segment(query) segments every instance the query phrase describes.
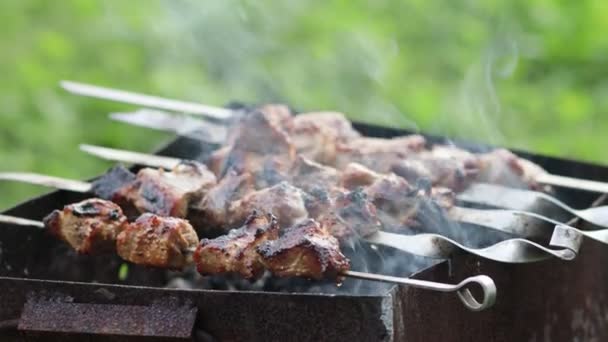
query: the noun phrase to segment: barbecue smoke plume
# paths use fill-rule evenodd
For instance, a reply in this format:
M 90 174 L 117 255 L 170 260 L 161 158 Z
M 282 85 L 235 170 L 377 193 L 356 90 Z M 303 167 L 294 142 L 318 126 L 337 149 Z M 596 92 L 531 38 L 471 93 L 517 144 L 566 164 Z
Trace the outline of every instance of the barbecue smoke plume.
M 450 127 L 443 127 L 444 133 L 467 138 L 479 142 L 489 143 L 493 145 L 499 145 L 504 143 L 504 133 L 502 129 L 505 125 L 517 125 L 509 115 L 509 109 L 501 105 L 500 94 L 500 81 L 506 80 L 513 75 L 518 65 L 521 51 L 521 44 L 515 29 L 512 25 L 503 24 L 491 38 L 481 53 L 479 59 L 468 67 L 458 88 L 452 97 L 446 100 L 446 107 L 439 122 L 454 122 L 454 118 L 458 118 L 458 124 Z

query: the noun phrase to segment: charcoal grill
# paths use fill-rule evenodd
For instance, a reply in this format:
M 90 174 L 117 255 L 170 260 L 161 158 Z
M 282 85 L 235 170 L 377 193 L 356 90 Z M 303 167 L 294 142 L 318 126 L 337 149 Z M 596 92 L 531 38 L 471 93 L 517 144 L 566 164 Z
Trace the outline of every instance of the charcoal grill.
M 608 262 L 608 251 L 595 241 L 585 241 L 578 257 L 572 262 L 553 260 L 539 263 L 519 265 L 501 264 L 467 255 L 458 255 L 449 261 L 422 260 L 402 254 L 403 264 L 392 271 L 397 275 L 442 282 L 455 282 L 470 275 L 482 273 L 491 276 L 499 288 L 499 298 L 494 308 L 484 312 L 469 312 L 454 296 L 404 287 L 349 280 L 340 288 L 327 284 L 273 282 L 276 286 L 268 291 L 246 286 L 217 290 L 212 281 L 202 289 L 189 290 L 166 288 L 167 272 L 130 266 L 127 280 L 118 280 L 120 260 L 114 256 L 94 257 L 78 256 L 60 242 L 48 238 L 40 230 L 6 225 L 0 225 L 0 331 L 7 340 L 139 340 L 145 338 L 161 340 L 238 341 L 465 341 L 537 341 L 608 340 L 608 304 L 605 293 L 608 288 L 608 271 L 601 266 Z M 579 162 L 524 153 L 519 153 L 538 163 L 552 173 L 608 181 L 608 168 Z M 58 191 L 27 201 L 9 210 L 5 214 L 39 220 L 51 210 L 80 199 L 83 195 Z M 204 155 L 215 147 L 186 138 L 178 138 L 158 153 L 190 159 Z M 597 198 L 593 194 L 561 189 L 557 196 L 576 207 L 587 207 Z M 408 132 L 356 123 L 355 127 L 365 135 L 383 137 L 402 135 Z M 487 148 L 476 144 L 455 142 L 474 151 Z M 432 142 L 444 142 L 445 138 L 426 136 Z M 371 261 L 370 270 L 381 273 Z

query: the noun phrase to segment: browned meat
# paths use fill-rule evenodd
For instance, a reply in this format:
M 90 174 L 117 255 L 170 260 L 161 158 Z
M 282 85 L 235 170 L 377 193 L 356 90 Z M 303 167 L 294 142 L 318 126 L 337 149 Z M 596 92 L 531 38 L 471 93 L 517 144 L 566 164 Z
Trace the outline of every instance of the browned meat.
M 302 277 L 316 279 L 321 279 L 327 277 L 338 277 L 350 268 L 349 260 L 341 253 L 338 240 L 317 222 L 309 219 L 287 229 L 279 239 L 265 242 L 259 245 L 257 251 L 264 266 L 273 274 L 280 277 Z
M 291 181 L 293 185 L 307 192 L 312 192 L 318 189 L 328 189 L 335 186 L 338 182 L 340 175 L 336 169 L 317 163 L 299 155 L 290 174 L 292 175 Z
M 229 215 L 228 211 L 232 202 L 253 191 L 254 187 L 252 175 L 248 173 L 238 174 L 234 171 L 230 171 L 212 188 L 208 191 L 201 201 L 192 205 L 189 211 L 189 219 L 195 227 L 199 228 L 204 227 L 213 229 L 229 227 Z
M 89 199 L 73 204 L 67 205 L 61 210 L 55 210 L 44 219 L 44 223 L 49 232 L 56 237 L 68 243 L 73 249 L 82 254 L 99 254 L 116 250 L 116 239 L 118 234 L 124 229 L 127 224 L 127 220 L 119 206 L 109 201 L 94 198 Z
M 346 143 L 338 144 L 337 149 L 337 156 L 334 166 L 342 171 L 349 163 L 355 162 L 361 164 L 378 172 L 389 172 L 396 160 L 403 159 L 413 154 L 418 153 L 425 148 L 426 141 L 422 136 L 416 135 L 412 135 L 388 139 L 364 137 L 351 140 Z
M 245 115 L 234 128 L 232 143 L 229 148 L 221 149 L 211 156 L 209 162 L 212 169 L 219 177 L 223 177 L 228 171 L 233 170 L 238 174 L 245 172 L 251 173 L 254 177 L 256 188 L 261 189 L 278 183 L 286 179 L 289 171 L 295 161 L 296 151 L 279 119 L 273 116 L 258 110 Z
M 481 165 L 479 174 L 476 180 L 480 182 L 499 184 L 512 187 L 526 188 L 530 188 L 534 190 L 541 190 L 548 191 L 549 189 L 537 183 L 535 179 L 537 176 L 546 172 L 539 166 L 527 160 L 518 157 L 510 151 L 503 149 L 499 149 L 479 156 Z
M 391 170 L 414 184 L 421 179 L 425 179 L 431 182 L 435 186 L 447 187 L 456 191 L 461 191 L 479 174 L 481 165 L 477 156 L 467 151 L 451 146 L 435 146 L 430 150 L 426 150 L 395 162 Z
M 260 262 L 256 249 L 261 243 L 278 238 L 279 226 L 274 216 L 255 211 L 247 219 L 241 228 L 231 230 L 228 234 L 214 239 L 202 239 L 194 255 L 194 261 L 196 264 L 198 272 L 203 275 L 210 275 L 230 273 L 236 273 L 248 279 L 257 277 L 263 270 L 263 266 Z
M 289 226 L 307 217 L 308 215 L 305 204 L 305 198 L 306 194 L 302 191 L 286 182 L 282 182 L 274 186 L 249 193 L 239 200 L 231 203 L 228 212 L 229 221 L 229 226 L 236 226 L 241 224 L 252 211 L 257 210 L 270 213 L 277 216 L 281 226 Z
M 163 217 L 148 213 L 141 216 L 118 235 L 116 246 L 118 255 L 129 262 L 146 266 L 179 270 L 190 264 L 192 260 L 192 254 L 198 243 L 198 236 L 188 221 L 182 219 L 170 217 Z
M 332 235 L 341 240 L 349 240 L 350 238 L 366 236 L 376 232 L 381 228 L 381 223 L 377 215 L 376 207 L 361 188 L 351 191 L 335 188 L 329 193 L 318 192 L 311 194 L 315 200 L 309 200 L 307 203 L 311 216 L 321 223 L 328 231 Z
M 355 189 L 358 187 L 364 187 L 372 185 L 378 179 L 382 178 L 382 175 L 360 164 L 356 163 L 349 163 L 344 169 L 341 174 L 340 181 L 340 185 L 347 189 Z
M 189 204 L 200 199 L 206 191 L 216 183 L 216 178 L 204 165 L 193 162 L 184 162 L 170 172 L 158 169 L 145 168 L 139 171 L 135 180 L 132 184 L 123 188 L 114 194 L 113 200 L 124 208 L 129 208 L 139 213 L 144 213 L 148 212 L 163 216 L 170 216 L 182 218 L 187 217 Z
M 290 135 L 298 153 L 309 159 L 317 161 L 321 163 L 334 165 L 336 157 L 336 148 L 339 143 L 343 143 L 361 136 L 353 127 L 351 123 L 342 113 L 334 112 L 314 112 L 298 115 L 293 118 L 293 126 Z

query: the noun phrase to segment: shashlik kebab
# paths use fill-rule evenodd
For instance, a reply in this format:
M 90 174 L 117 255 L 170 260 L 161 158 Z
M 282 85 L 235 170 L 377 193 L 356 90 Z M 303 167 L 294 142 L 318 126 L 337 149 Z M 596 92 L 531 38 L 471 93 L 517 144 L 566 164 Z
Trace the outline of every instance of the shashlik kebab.
M 366 218 L 368 225 L 356 224 L 350 225 L 365 227 L 365 233 L 379 228 L 378 221 L 372 219 L 377 215 L 365 215 L 366 210 L 372 213 L 378 212 L 372 200 L 381 201 L 383 210 L 390 202 L 382 192 L 371 193 L 346 189 L 336 186 L 317 189 L 308 193 L 288 183 L 282 182 L 268 188 L 255 190 L 255 176 L 253 181 L 249 173 L 236 174 L 232 171 L 214 187 L 209 188 L 205 196 L 192 195 L 198 188 L 185 189 L 181 188 L 174 189 L 166 184 L 168 179 L 175 183 L 175 178 L 184 172 L 188 178 L 193 172 L 185 172 L 192 167 L 192 163 L 188 163 L 186 168 L 176 174 L 162 170 L 142 169 L 137 177 L 122 167 L 116 167 L 92 184 L 82 182 L 68 181 L 72 186 L 70 190 L 80 187 L 80 191 L 85 192 L 93 190 L 96 196 L 106 199 L 113 199 L 122 205 L 128 217 L 133 217 L 140 213 L 151 211 L 160 215 L 168 215 L 175 211 L 171 208 L 189 208 L 186 217 L 198 228 L 212 234 L 219 232 L 209 232 L 209 228 L 223 228 L 240 224 L 247 214 L 242 208 L 253 204 L 273 212 L 283 213 L 282 223 L 290 223 L 309 214 L 316 218 L 314 206 L 329 207 L 333 204 L 348 203 L 360 203 L 359 207 L 345 205 L 342 211 L 354 219 Z M 402 202 L 394 205 L 388 216 L 384 210 L 380 213 L 385 223 L 392 223 L 384 228 L 393 230 L 410 227 L 408 222 L 402 218 L 412 218 L 428 216 L 432 218 L 440 217 L 451 202 L 451 192 L 424 191 L 414 190 L 400 177 L 393 175 L 387 180 L 393 180 L 395 198 Z M 453 215 L 457 221 L 471 223 L 496 230 L 528 237 L 533 236 L 545 236 L 551 232 L 540 221 L 549 222 L 552 226 L 559 223 L 555 221 L 532 214 L 497 210 L 476 210 L 452 206 L 447 210 L 448 218 Z M 0 174 L 0 179 L 22 179 L 22 174 Z M 28 181 L 37 181 L 48 186 L 47 180 L 25 175 Z M 417 209 L 426 207 L 437 211 L 430 215 Z M 356 201 L 336 201 L 339 194 L 341 198 L 364 199 Z M 201 201 L 187 204 L 189 198 L 203 197 Z M 51 186 L 61 185 L 61 179 L 52 179 Z M 362 216 L 358 217 L 348 213 L 357 208 Z M 311 185 L 323 177 L 310 176 Z M 334 170 L 312 162 L 308 162 L 325 170 Z M 388 220 L 393 213 L 399 220 Z M 266 173 L 257 178 L 268 179 Z M 440 196 L 429 195 L 437 192 Z M 341 220 L 336 220 L 338 228 Z M 372 197 L 381 194 L 380 198 Z
M 68 81 L 62 81 L 61 86 L 71 93 L 144 106 L 150 108 L 156 108 L 174 111 L 181 113 L 196 114 L 217 119 L 221 121 L 233 121 L 240 111 L 224 108 L 168 99 L 108 88 Z M 608 193 L 608 184 L 606 183 L 550 174 L 546 172 L 541 172 L 529 162 L 519 158 L 515 163 L 509 162 L 515 169 L 515 174 L 519 173 L 523 176 L 525 181 L 532 181 L 532 184 L 543 184 L 594 192 Z M 121 121 L 164 130 L 170 129 L 166 122 L 176 121 L 171 115 L 160 112 L 156 112 L 163 117 L 163 124 L 159 126 L 154 126 L 154 120 L 150 120 L 149 115 L 143 115 L 144 120 L 138 119 L 131 119 L 129 115 L 122 115 Z M 531 173 L 518 169 L 532 166 Z M 211 126 L 210 122 L 201 121 L 201 126 Z M 191 123 L 187 127 L 197 126 Z M 224 143 L 216 139 L 215 143 Z M 506 171 L 498 169 L 501 174 Z M 183 133 L 180 126 L 179 134 Z M 214 124 L 216 128 L 221 126 Z
M 187 220 L 147 213 L 140 216 L 133 222 L 129 222 L 119 206 L 112 202 L 95 198 L 64 206 L 62 210 L 55 210 L 43 219 L 44 226 L 51 235 L 69 244 L 77 253 L 94 255 L 115 252 L 126 261 L 140 265 L 177 270 L 181 270 L 193 262 L 202 275 L 236 273 L 247 279 L 255 278 L 265 269 L 279 276 L 294 276 L 320 279 L 330 276 L 335 277 L 349 269 L 349 260 L 340 252 L 339 241 L 313 220 L 306 220 L 285 230 L 283 236 L 279 236 L 280 227 L 275 216 L 255 210 L 251 213 L 240 228 L 230 230 L 228 234 L 212 239 L 199 240 L 196 232 Z
M 274 215 L 255 211 L 248 217 L 243 226 L 215 239 L 204 239 L 199 242 L 196 233 L 186 220 L 145 214 L 132 223 L 128 222 L 118 206 L 111 202 L 98 199 L 91 199 L 65 206 L 62 210 L 56 210 L 45 218 L 43 222 L 4 216 L 0 216 L 0 222 L 46 228 L 54 236 L 66 242 L 80 254 L 100 254 L 115 250 L 120 257 L 132 263 L 153 267 L 180 270 L 193 263 L 201 275 L 211 275 L 235 273 L 249 279 L 257 277 L 265 270 L 279 277 L 302 277 L 319 280 L 325 278 L 340 280 L 345 277 L 394 283 L 443 292 L 458 292 L 460 299 L 467 308 L 477 311 L 490 307 L 495 302 L 496 288 L 492 279 L 483 275 L 470 277 L 455 285 L 351 271 L 349 260 L 341 253 L 337 240 L 318 223 L 311 219 L 303 221 L 279 234 L 280 228 Z M 483 300 L 478 302 L 467 287 L 473 282 L 482 287 Z
M 286 154 L 288 150 L 277 148 L 288 146 L 283 140 L 289 140 L 294 152 L 325 165 L 331 166 L 341 170 L 353 162 L 361 164 L 375 171 L 383 173 L 393 172 L 414 183 L 423 178 L 429 180 L 433 185 L 445 187 L 461 192 L 470 182 L 482 182 L 537 189 L 542 187 L 534 181 L 537 174 L 546 173 L 542 168 L 503 149 L 481 154 L 475 154 L 456 147 L 439 145 L 428 148 L 425 138 L 419 135 L 413 135 L 391 138 L 373 138 L 361 136 L 352 126 L 351 122 L 341 113 L 331 112 L 309 113 L 293 116 L 287 107 L 278 105 L 267 105 L 246 114 L 231 127 L 224 147 L 213 155 L 209 164 L 210 168 L 215 171 L 214 165 L 230 163 L 235 156 L 224 151 L 234 150 L 241 151 L 241 145 L 246 144 L 250 150 L 254 146 L 258 153 Z
M 507 209 L 518 211 L 526 211 L 542 215 L 547 212 L 555 213 L 563 219 L 575 216 L 599 227 L 608 228 L 608 222 L 606 222 L 606 206 L 594 206 L 590 208 L 579 210 L 570 207 L 556 198 L 542 192 L 510 188 L 484 183 L 475 183 L 468 186 L 464 191 L 455 194 L 458 201 L 488 208 Z M 171 169 L 182 162 L 181 159 L 91 145 L 82 144 L 81 150 L 105 159 L 162 168 Z M 64 181 L 61 185 L 61 189 L 80 191 L 83 187 L 81 183 L 73 184 Z M 29 180 L 22 175 L 11 175 L 7 177 L 6 173 L 0 173 L 0 179 Z M 53 186 L 54 182 L 50 181 L 44 183 Z M 84 188 L 88 190 L 89 186 L 85 184 Z

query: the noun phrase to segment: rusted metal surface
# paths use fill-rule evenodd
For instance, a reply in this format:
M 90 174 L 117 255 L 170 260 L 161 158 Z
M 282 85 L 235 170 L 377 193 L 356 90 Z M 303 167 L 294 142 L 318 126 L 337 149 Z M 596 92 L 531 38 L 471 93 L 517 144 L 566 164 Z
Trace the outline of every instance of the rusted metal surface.
M 150 305 L 127 305 L 74 303 L 72 297 L 51 297 L 30 295 L 23 307 L 18 327 L 20 331 L 39 333 L 89 334 L 91 335 L 152 337 L 178 339 L 190 339 L 193 330 L 197 309 L 189 303 L 181 304 L 176 300 L 157 300 Z
M 32 294 L 49 299 L 61 299 L 69 298 L 74 303 L 94 303 L 98 305 L 149 306 L 165 298 L 185 303 L 189 301 L 197 309 L 195 330 L 206 334 L 220 341 L 317 341 L 321 340 L 340 341 L 391 341 L 399 338 L 392 330 L 392 310 L 397 289 L 390 290 L 384 296 L 367 296 L 275 293 L 235 291 L 185 290 L 67 282 L 0 277 L 0 294 L 3 304 L 0 308 L 0 321 L 20 317 L 22 309 Z M 95 340 L 103 340 L 98 337 L 89 337 Z
M 386 291 L 361 295 L 311 293 L 304 294 L 226 290 L 182 290 L 158 288 L 167 282 L 167 272 L 131 267 L 126 282 L 117 281 L 117 270 L 122 261 L 114 257 L 92 258 L 73 255 L 58 242 L 37 231 L 9 226 L 0 226 L 0 321 L 11 322 L 20 317 L 29 297 L 34 294 L 48 298 L 71 298 L 75 304 L 148 307 L 161 298 L 175 298 L 183 303 L 190 301 L 197 310 L 194 333 L 201 340 L 234 341 L 531 341 L 607 341 L 608 335 L 608 248 L 590 240 L 584 241 L 579 256 L 571 262 L 554 260 L 526 265 L 506 265 L 463 255 L 429 268 L 415 277 L 422 279 L 449 282 L 455 282 L 465 277 L 481 273 L 491 275 L 500 291 L 495 307 L 486 312 L 468 312 L 454 296 L 402 287 L 387 288 Z M 531 157 L 552 172 L 570 176 L 583 175 L 591 179 L 608 181 L 608 169 L 589 164 L 539 156 Z M 79 199 L 81 195 L 57 192 L 28 202 L 10 211 L 13 215 L 36 219 L 65 203 Z M 180 139 L 165 149 L 164 154 L 186 158 L 196 156 L 202 158 L 213 148 L 188 139 Z M 596 196 L 573 191 L 559 190 L 557 196 L 577 208 L 588 206 Z M 402 133 L 394 130 L 358 125 L 358 129 L 371 136 L 389 136 Z M 34 338 L 9 329 L 0 331 L 2 341 L 19 341 Z M 75 340 L 99 340 L 91 335 Z M 59 336 L 55 340 L 64 341 L 66 336 Z M 133 286 L 144 284 L 151 287 Z

